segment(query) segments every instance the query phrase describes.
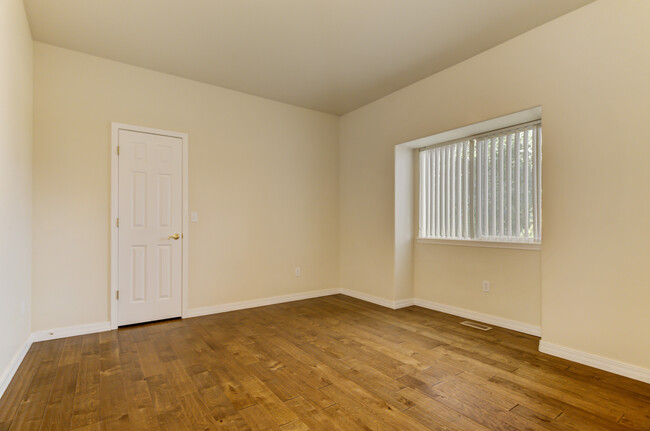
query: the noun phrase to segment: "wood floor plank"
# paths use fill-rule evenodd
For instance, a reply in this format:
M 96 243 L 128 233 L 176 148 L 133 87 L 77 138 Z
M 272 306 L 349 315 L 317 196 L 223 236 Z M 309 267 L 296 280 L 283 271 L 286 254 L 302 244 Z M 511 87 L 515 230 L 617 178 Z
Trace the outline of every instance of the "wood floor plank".
M 83 336 L 77 336 L 73 337 L 66 338 L 59 363 L 60 365 L 79 364 L 82 351 Z
M 85 426 L 79 428 L 75 428 L 70 431 L 101 431 L 101 423 L 96 423 L 94 424 L 93 424 Z
M 79 362 L 59 366 L 42 420 L 41 430 L 68 430 L 70 426 L 73 402 L 77 378 L 78 378 Z M 82 346 L 78 345 L 79 349 Z
M 556 421 L 554 417 L 549 417 L 528 408 L 523 405 L 518 404 L 510 410 L 513 413 L 539 425 L 546 429 L 554 429 L 562 431 L 578 431 L 579 429 L 568 424 Z
M 642 396 L 630 396 L 620 391 L 614 390 L 608 387 L 600 388 L 596 385 L 587 383 L 574 381 L 573 377 L 567 377 L 566 374 L 562 375 L 550 370 L 543 370 L 524 368 L 519 368 L 513 373 L 550 387 L 559 386 L 564 386 L 564 390 L 575 396 L 591 402 L 608 409 L 621 417 L 625 414 L 626 418 L 630 425 L 638 429 L 650 429 L 650 417 L 648 416 L 650 409 L 650 400 Z
M 12 422 L 10 429 L 10 431 L 26 431 L 39 430 L 46 407 L 49 396 L 49 390 L 41 390 L 43 391 L 30 393 L 20 404 L 16 416 Z
M 30 383 L 25 392 L 25 396 L 22 400 L 11 425 L 10 430 L 37 430 L 40 428 L 42 421 L 57 374 L 58 365 L 65 340 L 53 340 L 45 342 L 41 349 L 41 356 Z
M 149 431 L 180 430 L 351 430 L 508 430 L 613 431 L 650 430 L 650 385 L 537 352 L 538 338 L 500 328 L 484 332 L 460 325 L 462 318 L 417 307 L 394 310 L 339 295 L 182 320 L 178 319 L 132 326 L 112 331 L 33 344 L 0 402 L 0 430 Z
M 240 413 L 248 425 L 254 430 L 273 431 L 280 431 L 281 429 L 273 420 L 269 413 L 266 411 L 259 405 L 253 405 L 240 410 Z
M 351 415 L 352 418 L 361 423 L 366 427 L 372 430 L 426 430 L 427 427 L 412 419 L 401 411 L 353 382 L 346 380 L 342 380 L 322 389 L 320 389 L 333 399 L 342 410 Z
M 584 429 L 614 430 L 633 429 L 621 426 L 617 423 L 619 418 L 613 420 L 609 420 L 601 417 L 598 415 L 610 416 L 609 412 L 602 411 L 595 414 L 572 404 L 575 400 L 569 397 L 565 398 L 561 397 L 557 398 L 547 393 L 545 389 L 532 382 L 524 380 L 517 380 L 514 375 L 504 376 L 493 376 L 490 381 L 499 385 L 503 388 L 506 388 L 514 393 L 524 394 L 529 398 L 537 400 L 543 404 L 558 408 L 562 413 L 555 419 L 562 422 L 575 424 Z
M 467 382 L 472 385 L 472 389 L 482 391 L 491 399 L 499 400 L 502 399 L 506 403 L 510 403 L 515 402 L 519 405 L 525 406 L 531 409 L 541 415 L 552 418 L 557 418 L 563 411 L 557 404 L 553 405 L 547 404 L 542 400 L 529 396 L 523 392 L 517 391 L 509 391 L 499 385 L 494 383 L 488 379 L 483 379 L 468 372 L 464 372 L 456 376 L 460 379 Z
M 282 431 L 309 431 L 309 427 L 302 422 L 302 421 L 297 420 L 290 423 L 281 426 Z
M 12 422 L 16 414 L 18 408 L 31 382 L 34 372 L 40 361 L 43 354 L 43 343 L 36 343 L 31 346 L 23 361 L 16 372 L 16 377 L 12 379 L 0 401 L 0 423 L 3 423 L 5 427 Z
M 70 422 L 71 429 L 83 428 L 100 423 L 100 416 L 99 409 L 100 403 L 99 388 L 101 369 L 101 364 L 98 334 L 91 334 L 83 337 L 77 382 L 74 393 L 72 411 Z
M 336 429 L 349 431 L 364 430 L 368 429 L 367 427 L 363 427 L 360 423 L 356 422 L 345 413 L 337 404 L 334 404 L 322 410 L 318 413 L 324 418 L 320 421 L 326 424 L 326 430 Z
M 163 363 L 158 355 L 154 345 L 154 341 L 149 340 L 137 343 L 137 350 L 142 366 L 143 373 L 145 378 L 159 375 L 163 373 L 164 371 Z
M 286 406 L 292 410 L 309 429 L 314 430 L 321 430 L 336 429 L 337 425 L 323 410 L 319 410 L 306 401 L 301 397 L 297 397 L 285 402 Z M 354 429 L 354 424 L 349 421 L 346 423 L 347 429 Z M 340 429 L 345 427 L 339 423 Z
M 36 367 L 29 386 L 26 392 L 27 394 L 45 391 L 49 391 L 53 385 L 59 361 L 65 340 L 57 340 L 47 341 L 43 347 L 43 354 L 40 361 Z
M 257 404 L 268 412 L 276 424 L 280 426 L 296 421 L 298 418 L 295 413 L 288 408 L 285 404 L 256 377 L 253 377 L 242 380 L 242 383 L 248 392 L 252 394 Z
M 218 427 L 217 421 L 210 413 L 210 411 L 205 404 L 198 393 L 193 392 L 179 397 L 179 401 L 184 417 L 191 430 L 212 430 Z
M 436 430 L 456 430 L 461 431 L 468 430 L 479 430 L 484 431 L 488 429 L 459 412 L 449 407 L 435 399 L 427 396 L 423 393 L 410 387 L 407 387 L 400 391 L 400 395 L 409 400 L 415 405 L 413 407 L 405 411 L 406 414 L 424 424 L 430 428 Z

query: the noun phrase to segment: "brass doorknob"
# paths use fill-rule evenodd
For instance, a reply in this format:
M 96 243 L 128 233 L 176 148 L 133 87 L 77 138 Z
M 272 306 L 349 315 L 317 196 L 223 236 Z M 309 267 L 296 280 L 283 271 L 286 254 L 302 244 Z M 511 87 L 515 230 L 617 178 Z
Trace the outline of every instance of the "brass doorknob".
M 180 236 L 178 233 L 176 233 L 167 237 L 169 238 L 167 239 L 172 239 L 177 240 L 181 237 Z

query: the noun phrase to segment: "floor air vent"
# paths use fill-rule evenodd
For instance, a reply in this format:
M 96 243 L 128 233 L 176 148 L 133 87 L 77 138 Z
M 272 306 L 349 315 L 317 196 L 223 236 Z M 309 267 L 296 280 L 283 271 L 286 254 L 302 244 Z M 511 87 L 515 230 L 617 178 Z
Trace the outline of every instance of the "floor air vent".
M 488 326 L 480 323 L 469 321 L 464 321 L 459 324 L 463 325 L 477 329 L 484 331 L 487 331 L 492 329 L 493 328 Z

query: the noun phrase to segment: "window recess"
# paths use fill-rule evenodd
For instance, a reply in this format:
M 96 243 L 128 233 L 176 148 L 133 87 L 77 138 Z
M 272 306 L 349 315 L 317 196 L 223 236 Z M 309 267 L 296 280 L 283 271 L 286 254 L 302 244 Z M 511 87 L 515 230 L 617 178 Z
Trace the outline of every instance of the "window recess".
M 534 121 L 419 149 L 419 239 L 465 240 L 540 244 L 541 240 L 541 162 L 542 134 L 541 121 Z

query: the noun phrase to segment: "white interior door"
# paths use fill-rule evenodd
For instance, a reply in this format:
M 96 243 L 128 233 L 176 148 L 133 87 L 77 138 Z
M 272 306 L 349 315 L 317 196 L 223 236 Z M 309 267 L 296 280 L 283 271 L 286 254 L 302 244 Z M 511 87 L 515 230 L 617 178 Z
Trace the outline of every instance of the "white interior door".
M 182 246 L 182 138 L 124 130 L 119 130 L 119 173 L 118 284 L 118 325 L 124 325 L 157 320 L 181 316 Z

